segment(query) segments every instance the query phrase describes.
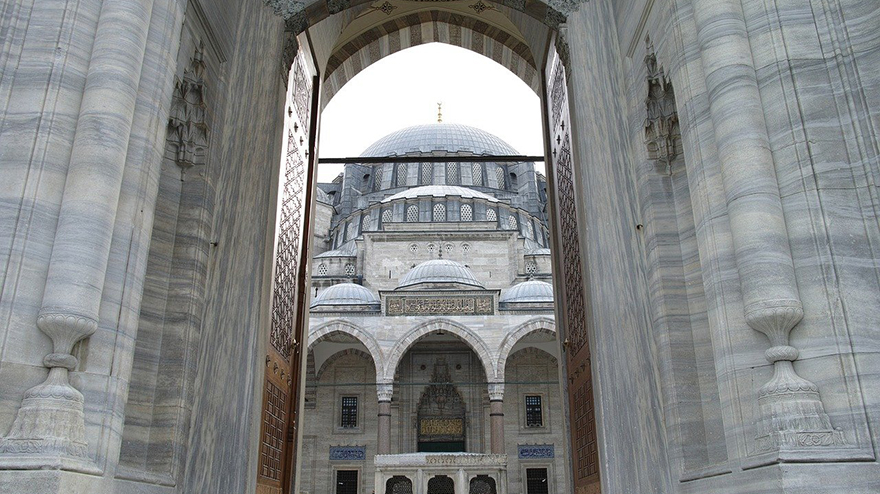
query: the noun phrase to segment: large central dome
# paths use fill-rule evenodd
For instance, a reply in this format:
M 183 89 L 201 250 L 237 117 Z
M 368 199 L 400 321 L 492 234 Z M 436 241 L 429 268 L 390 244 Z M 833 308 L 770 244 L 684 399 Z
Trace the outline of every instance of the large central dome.
M 436 151 L 451 153 L 465 152 L 477 155 L 516 155 L 520 154 L 511 146 L 496 136 L 480 129 L 460 124 L 452 124 L 436 123 L 431 124 L 408 127 L 390 134 L 380 139 L 367 148 L 361 155 L 365 157 L 374 157 L 398 155 L 404 155 L 410 153 L 430 153 Z

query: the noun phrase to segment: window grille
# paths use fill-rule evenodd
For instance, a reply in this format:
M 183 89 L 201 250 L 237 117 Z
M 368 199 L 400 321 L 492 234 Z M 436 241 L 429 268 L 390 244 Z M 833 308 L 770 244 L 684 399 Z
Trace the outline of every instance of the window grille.
M 358 397 L 342 397 L 341 402 L 341 419 L 340 426 L 343 428 L 357 428 L 358 403 Z
M 399 163 L 397 167 L 397 178 L 396 183 L 398 187 L 407 186 L 407 165 L 403 163 Z
M 436 250 L 436 245 L 432 243 L 429 243 L 427 247 L 428 252 L 433 254 Z
M 460 212 L 461 217 L 461 221 L 469 222 L 473 220 L 473 213 L 472 206 L 468 204 L 462 204 Z
M 432 184 L 433 180 L 433 163 L 421 163 L 421 185 L 428 185 Z
M 370 215 L 364 215 L 362 218 L 362 222 L 361 231 L 365 231 L 369 230 L 370 225 L 371 217 Z
M 549 485 L 548 472 L 546 468 L 530 468 L 526 470 L 526 494 L 549 494 Z
M 463 253 L 467 254 L 468 253 L 470 249 L 470 245 L 466 243 L 464 244 L 462 244 L 462 249 Z
M 409 249 L 411 253 L 415 254 L 418 250 L 418 245 L 414 243 L 412 244 L 410 244 Z
M 475 478 L 471 479 L 470 484 L 469 494 L 497 494 L 495 480 L 487 475 L 477 475 Z
M 382 216 L 382 222 L 384 223 L 388 223 L 392 222 L 393 218 L 392 216 L 393 214 L 391 209 L 387 209 L 383 211 Z
M 530 261 L 526 262 L 525 267 L 526 274 L 535 274 L 537 271 L 537 265 L 535 261 Z
M 472 184 L 475 186 L 483 186 L 484 183 L 483 178 L 482 165 L 479 163 L 472 163 Z
M 454 483 L 451 477 L 439 475 L 431 478 L 428 483 L 428 492 L 431 494 L 454 494 Z
M 543 427 L 543 422 L 542 397 L 539 395 L 528 395 L 525 397 L 526 415 L 526 427 Z
M 378 165 L 380 166 L 375 167 L 373 182 L 373 190 L 376 191 L 380 190 L 382 186 L 383 169 L 382 165 Z
M 495 171 L 497 182 L 497 189 L 505 189 L 505 173 L 503 167 L 496 167 Z
M 445 205 L 441 203 L 438 203 L 433 206 L 433 221 L 438 222 L 442 222 L 446 221 L 446 210 Z
M 349 263 L 347 264 L 346 264 L 344 268 L 344 272 L 346 276 L 354 276 L 356 271 L 354 264 Z
M 358 494 L 358 470 L 338 470 L 336 473 L 336 494 Z
M 512 230 L 516 230 L 518 226 L 518 222 L 517 221 L 516 216 L 515 216 L 511 214 L 508 218 L 508 229 Z
M 404 476 L 398 476 L 396 475 L 386 481 L 386 487 L 385 494 L 413 494 L 412 485 L 412 481 L 408 478 Z
M 496 209 L 487 209 L 486 217 L 486 221 L 497 222 L 497 214 L 495 210 Z
M 459 174 L 459 167 L 458 163 L 446 163 L 446 185 L 460 185 Z
M 317 271 L 319 276 L 323 276 L 327 275 L 328 270 L 327 265 L 322 263 L 318 266 L 318 270 Z
M 407 207 L 407 222 L 417 222 L 419 218 L 419 211 L 417 205 L 411 205 Z
M 453 252 L 454 248 L 453 244 L 449 243 L 448 243 L 443 247 L 445 247 L 445 251 L 447 254 L 451 254 Z

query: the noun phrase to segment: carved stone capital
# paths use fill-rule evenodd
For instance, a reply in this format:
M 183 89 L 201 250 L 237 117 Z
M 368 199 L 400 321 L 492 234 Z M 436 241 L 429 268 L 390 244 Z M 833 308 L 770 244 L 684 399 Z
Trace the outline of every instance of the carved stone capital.
M 489 383 L 488 387 L 488 391 L 489 395 L 491 401 L 499 401 L 503 400 L 505 387 L 504 383 Z
M 51 338 L 54 346 L 55 354 L 70 354 L 74 344 L 82 339 L 91 335 L 97 330 L 97 320 L 91 317 L 70 312 L 45 311 L 40 313 L 37 319 L 37 327 L 45 334 Z
M 390 402 L 392 398 L 393 394 L 393 383 L 388 382 L 386 383 L 377 383 L 377 397 L 379 402 L 385 401 Z
M 800 300 L 781 299 L 764 301 L 750 304 L 745 307 L 745 318 L 748 325 L 755 330 L 766 335 L 773 346 L 788 346 L 789 333 L 802 318 L 804 313 Z

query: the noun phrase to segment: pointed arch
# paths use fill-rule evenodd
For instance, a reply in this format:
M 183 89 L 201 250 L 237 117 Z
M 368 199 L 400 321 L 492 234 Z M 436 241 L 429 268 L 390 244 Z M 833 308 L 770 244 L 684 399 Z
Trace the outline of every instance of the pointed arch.
M 314 375 L 316 381 L 320 381 L 323 374 L 338 360 L 347 356 L 352 355 L 371 361 L 378 368 L 372 355 L 367 352 L 353 348 L 350 348 L 338 351 L 326 359 L 325 359 L 320 368 L 315 371 Z
M 358 326 L 347 321 L 341 320 L 334 320 L 317 327 L 309 332 L 307 351 L 311 352 L 316 344 L 328 338 L 333 333 L 343 333 L 353 337 L 366 347 L 375 364 L 377 376 L 377 379 L 385 367 L 385 362 L 384 355 L 380 346 L 372 335 Z
M 492 380 L 495 374 L 493 366 L 494 356 L 486 342 L 478 335 L 467 327 L 448 319 L 435 319 L 416 326 L 412 329 L 398 341 L 389 353 L 385 367 L 384 377 L 388 381 L 392 380 L 397 367 L 404 354 L 419 340 L 431 333 L 441 330 L 454 335 L 466 343 L 476 353 L 482 364 L 488 380 Z
M 527 336 L 531 334 L 542 332 L 556 336 L 556 331 L 555 320 L 545 317 L 540 317 L 528 321 L 522 324 L 505 336 L 500 345 L 497 360 L 495 366 L 495 373 L 496 379 L 503 381 L 505 372 L 506 363 L 511 351 L 518 342 Z

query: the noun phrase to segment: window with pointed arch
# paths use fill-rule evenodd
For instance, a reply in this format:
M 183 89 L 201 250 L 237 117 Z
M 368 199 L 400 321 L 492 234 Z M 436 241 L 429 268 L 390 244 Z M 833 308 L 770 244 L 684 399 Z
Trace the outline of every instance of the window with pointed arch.
M 497 222 L 497 214 L 495 209 L 487 209 L 486 216 L 486 221 Z
M 515 215 L 511 214 L 508 218 L 508 229 L 512 230 L 516 230 L 518 227 L 518 223 Z
M 460 213 L 461 221 L 466 222 L 473 221 L 473 210 L 471 204 L 462 204 L 460 209 Z
M 475 186 L 483 186 L 484 183 L 483 178 L 483 166 L 479 163 L 472 163 L 472 184 Z
M 446 222 L 446 208 L 444 204 L 440 203 L 436 203 L 433 207 L 433 222 Z
M 393 214 L 391 209 L 385 209 L 382 214 L 382 223 L 389 223 L 393 221 Z
M 499 166 L 500 167 L 496 167 L 495 171 L 497 183 L 497 189 L 506 189 L 505 176 L 505 172 L 503 168 Z
M 407 213 L 406 218 L 407 222 L 418 222 L 419 218 L 419 211 L 417 205 L 409 205 L 407 208 Z
M 396 183 L 398 187 L 402 187 L 407 185 L 407 166 L 404 162 L 397 165 L 397 176 Z

